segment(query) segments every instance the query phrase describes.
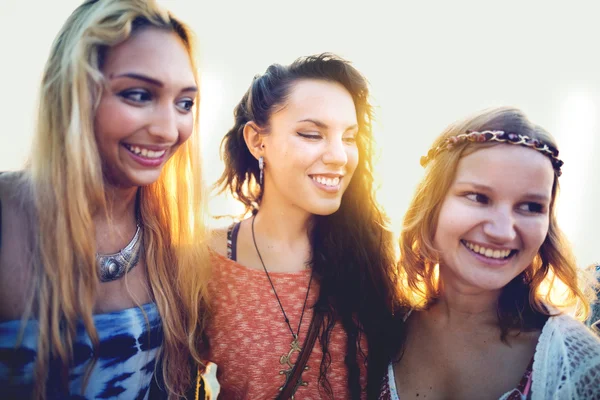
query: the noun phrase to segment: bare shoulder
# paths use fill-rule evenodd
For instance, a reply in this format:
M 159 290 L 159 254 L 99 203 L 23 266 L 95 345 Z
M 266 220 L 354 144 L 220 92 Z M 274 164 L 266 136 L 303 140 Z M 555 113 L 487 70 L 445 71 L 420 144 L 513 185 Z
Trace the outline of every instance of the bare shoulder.
M 0 172 L 0 198 L 7 201 L 18 197 L 20 193 L 23 193 L 28 181 L 26 173 L 23 171 L 13 171 L 9 172 Z
M 19 236 L 20 233 L 26 233 L 32 222 L 33 211 L 33 200 L 28 182 L 24 177 L 24 173 L 19 172 L 0 173 L 0 205 L 1 209 L 0 220 L 1 233 L 0 240 L 0 251 L 4 246 L 5 242 Z
M 19 317 L 28 298 L 31 294 L 31 265 L 32 245 L 31 240 L 34 235 L 33 202 L 23 173 L 18 172 L 0 173 L 0 200 L 1 204 L 0 225 L 0 319 L 14 319 Z
M 223 256 L 227 256 L 227 239 L 228 231 L 229 227 L 221 227 L 219 228 L 211 229 L 209 237 L 209 245 L 210 249 Z

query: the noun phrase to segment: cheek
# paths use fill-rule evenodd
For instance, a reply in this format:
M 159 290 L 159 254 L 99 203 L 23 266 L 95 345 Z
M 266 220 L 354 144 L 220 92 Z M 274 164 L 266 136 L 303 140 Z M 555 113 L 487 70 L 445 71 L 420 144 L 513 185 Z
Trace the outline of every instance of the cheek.
M 539 221 L 531 222 L 524 226 L 525 232 L 526 237 L 528 241 L 528 245 L 532 247 L 532 251 L 537 252 L 543 243 L 547 236 L 549 228 L 548 220 L 541 220 Z
M 443 231 L 447 233 L 464 233 L 471 224 L 471 220 L 473 217 L 473 213 L 467 212 L 466 207 L 453 199 L 446 199 L 442 205 L 438 219 L 438 224 L 437 231 Z
M 360 160 L 359 152 L 357 147 L 353 146 L 347 150 L 347 170 L 351 173 L 353 173 L 356 169 Z
M 97 110 L 94 123 L 95 134 L 98 141 L 115 140 L 121 140 L 132 134 L 143 126 L 144 115 L 141 110 L 127 105 L 113 98 L 108 98 L 101 101 Z
M 179 144 L 181 144 L 188 140 L 191 136 L 193 132 L 194 125 L 194 121 L 193 116 L 190 114 L 182 116 L 182 120 L 179 125 Z

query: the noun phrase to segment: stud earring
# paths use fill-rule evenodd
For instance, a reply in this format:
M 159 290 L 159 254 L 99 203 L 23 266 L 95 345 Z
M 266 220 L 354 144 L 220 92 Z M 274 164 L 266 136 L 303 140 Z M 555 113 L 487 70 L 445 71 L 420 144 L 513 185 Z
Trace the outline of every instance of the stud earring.
M 260 175 L 259 182 L 262 187 L 263 184 L 263 178 L 264 172 L 263 174 L 264 168 L 264 160 L 263 156 L 261 156 L 258 161 L 259 165 Z

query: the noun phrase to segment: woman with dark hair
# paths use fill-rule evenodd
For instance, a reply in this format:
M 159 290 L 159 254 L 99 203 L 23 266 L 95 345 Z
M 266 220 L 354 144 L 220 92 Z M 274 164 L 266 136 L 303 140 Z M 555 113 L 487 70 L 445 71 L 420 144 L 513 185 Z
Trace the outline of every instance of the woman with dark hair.
M 213 316 L 207 329 L 210 345 L 208 359 L 219 366 L 222 398 L 294 398 L 325 398 L 356 399 L 376 396 L 386 368 L 391 318 L 398 297 L 392 235 L 385 227 L 386 219 L 373 194 L 371 109 L 367 81 L 347 61 L 330 54 L 299 58 L 289 66 L 271 65 L 264 74 L 256 77 L 234 111 L 235 123 L 223 140 L 222 149 L 226 167 L 218 183 L 222 191 L 227 191 L 244 204 L 251 217 L 213 234 L 213 278 L 209 286 L 213 296 Z
M 400 263 L 408 289 L 419 295 L 423 301 L 412 304 L 413 310 L 406 318 L 406 332 L 399 357 L 392 363 L 380 398 L 385 400 L 412 399 L 600 399 L 600 342 L 587 327 L 563 311 L 577 305 L 578 315 L 583 320 L 589 309 L 587 283 L 580 275 L 570 246 L 558 226 L 555 209 L 562 166 L 555 141 L 547 131 L 531 122 L 519 109 L 497 108 L 482 112 L 451 125 L 436 140 L 431 149 L 420 162 L 428 168 L 405 217 L 400 242 L 401 256 Z M 560 283 L 563 297 L 550 296 Z

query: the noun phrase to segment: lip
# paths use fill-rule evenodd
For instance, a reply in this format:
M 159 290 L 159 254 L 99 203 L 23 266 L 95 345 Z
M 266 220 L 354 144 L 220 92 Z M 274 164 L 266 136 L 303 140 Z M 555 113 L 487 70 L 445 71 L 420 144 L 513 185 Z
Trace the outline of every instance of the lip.
M 168 149 L 173 146 L 167 145 L 150 145 L 134 143 L 123 142 L 123 145 L 127 145 L 128 146 L 144 148 L 148 150 L 157 151 L 168 150 Z
M 344 174 L 338 173 L 313 173 L 308 175 L 311 177 L 311 180 L 313 176 L 321 176 L 329 178 L 340 178 L 340 181 L 344 176 Z
M 154 151 L 160 151 L 165 150 L 165 153 L 161 157 L 151 159 L 140 156 L 132 152 L 123 144 L 122 146 L 130 157 L 139 164 L 144 167 L 148 167 L 150 168 L 157 167 L 161 165 L 165 159 L 168 153 L 168 149 L 164 147 L 156 146 L 144 146 L 129 144 L 127 145 L 134 146 L 143 147 L 146 149 Z
M 487 265 L 494 266 L 503 266 L 511 262 L 514 257 L 518 254 L 518 250 L 513 249 L 511 253 L 508 257 L 503 259 L 499 259 L 489 258 L 485 256 L 475 252 L 467 247 L 465 243 L 461 240 L 460 242 L 464 249 L 465 249 L 475 258 L 479 261 Z M 496 246 L 483 246 L 492 249 L 502 250 L 503 248 Z M 480 244 L 476 242 L 468 241 L 475 244 Z
M 314 175 L 310 175 L 309 178 L 316 187 L 328 193 L 332 193 L 333 194 L 339 192 L 341 189 L 343 175 L 325 174 L 314 174 Z M 339 177 L 340 179 L 339 183 L 335 186 L 328 186 L 320 183 L 313 179 L 312 176 L 316 176 L 315 175 L 322 176 L 329 178 L 334 178 Z
M 486 243 L 484 243 L 472 240 L 462 239 L 463 240 L 479 246 L 482 247 L 488 248 L 494 250 L 517 250 L 517 249 L 509 247 L 503 247 L 490 244 Z

